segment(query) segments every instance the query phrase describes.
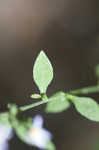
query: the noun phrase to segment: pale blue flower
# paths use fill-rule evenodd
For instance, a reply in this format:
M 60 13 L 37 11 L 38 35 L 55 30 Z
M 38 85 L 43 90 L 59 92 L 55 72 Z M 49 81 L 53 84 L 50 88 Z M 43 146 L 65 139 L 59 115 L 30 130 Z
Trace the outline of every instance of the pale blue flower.
M 49 141 L 50 141 L 52 137 L 51 133 L 44 128 L 43 127 L 43 119 L 41 115 L 37 115 L 33 120 L 33 122 L 32 126 L 28 132 L 27 138 L 27 142 L 31 145 L 33 145 L 41 149 L 46 149 L 47 143 Z
M 12 137 L 13 133 L 11 127 L 8 126 L 4 124 L 0 124 L 0 150 L 8 150 L 8 142 Z

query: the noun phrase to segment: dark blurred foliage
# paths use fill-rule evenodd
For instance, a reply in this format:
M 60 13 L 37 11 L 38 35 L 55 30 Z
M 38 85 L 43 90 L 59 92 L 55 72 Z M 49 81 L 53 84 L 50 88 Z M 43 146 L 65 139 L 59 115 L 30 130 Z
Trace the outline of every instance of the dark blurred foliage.
M 23 0 L 8 0 L 0 1 L 0 92 L 0 107 L 1 111 L 6 110 L 7 103 L 15 103 L 20 106 L 31 103 L 30 94 L 38 91 L 32 79 L 32 67 L 36 57 L 40 50 L 42 49 L 46 52 L 50 59 L 54 68 L 54 79 L 52 83 L 48 89 L 48 96 L 55 92 L 59 90 L 68 91 L 72 89 L 80 88 L 86 86 L 96 84 L 96 79 L 94 73 L 94 67 L 99 61 L 99 46 L 98 42 L 99 26 L 99 0 L 56 0 L 52 1 L 44 0 L 31 0 L 27 1 Z M 99 123 L 89 121 L 82 117 L 77 113 L 73 107 L 67 111 L 63 113 L 54 115 L 46 115 L 44 112 L 44 106 L 41 106 L 26 112 L 22 115 L 33 116 L 38 113 L 40 113 L 44 116 L 45 120 L 45 127 L 49 129 L 53 133 L 54 137 L 54 141 L 57 146 L 57 150 L 67 150 L 91 150 L 94 142 L 94 139 L 99 138 Z M 23 150 L 25 149 L 30 150 L 34 149 L 22 143 L 16 136 L 10 143 L 12 149 L 16 150 L 19 149 Z M 99 101 L 99 93 L 91 96 Z

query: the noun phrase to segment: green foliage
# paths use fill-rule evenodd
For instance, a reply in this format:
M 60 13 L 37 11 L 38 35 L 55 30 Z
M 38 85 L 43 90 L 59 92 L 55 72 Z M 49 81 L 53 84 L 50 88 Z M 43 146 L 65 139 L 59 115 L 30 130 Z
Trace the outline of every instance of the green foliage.
M 34 65 L 33 72 L 33 76 L 34 80 L 40 91 L 40 93 L 46 93 L 47 88 L 51 81 L 52 81 L 53 77 L 53 69 L 51 64 L 48 58 L 44 52 L 42 51 L 41 51 L 36 60 Z
M 37 94 L 32 94 L 30 97 L 33 99 L 37 99 L 41 98 L 41 95 Z
M 47 144 L 46 150 L 55 150 L 56 149 L 54 143 L 52 141 L 48 141 Z
M 47 103 L 45 111 L 48 113 L 58 113 L 68 109 L 70 106 L 71 101 L 74 105 L 77 111 L 83 116 L 90 120 L 99 122 L 99 107 L 98 103 L 93 100 L 92 98 L 86 97 L 79 97 L 75 95 L 80 95 L 86 94 L 95 93 L 99 92 L 99 65 L 96 66 L 96 75 L 98 80 L 98 84 L 94 86 L 90 87 L 87 87 L 80 89 L 75 90 L 68 93 L 60 92 L 59 92 L 48 98 L 46 93 L 47 89 L 53 78 L 53 69 L 51 63 L 46 55 L 43 51 L 41 51 L 36 60 L 33 69 L 33 78 L 40 91 L 40 94 L 32 94 L 30 97 L 33 99 L 37 99 L 41 98 L 43 100 L 29 105 L 23 106 L 19 108 L 14 104 L 8 104 L 9 112 L 1 113 L 0 114 L 0 124 L 6 125 L 10 128 L 13 128 L 16 133 L 17 136 L 23 141 L 28 144 L 33 145 L 33 144 L 28 138 L 28 132 L 29 134 L 33 132 L 34 132 L 31 127 L 33 127 L 32 120 L 32 118 L 27 118 L 19 117 L 19 115 L 21 111 L 25 111 L 31 108 L 33 108 L 42 104 L 43 104 Z M 55 146 L 52 141 L 48 141 L 47 143 L 46 150 L 55 150 Z
M 56 113 L 61 112 L 69 108 L 70 107 L 70 103 L 69 102 L 66 98 L 65 94 L 63 92 L 59 92 L 55 94 L 50 98 L 49 97 L 49 101 L 47 105 L 46 106 L 46 112 L 49 113 Z
M 9 113 L 7 112 L 3 113 L 0 113 L 0 124 L 4 124 L 10 127 L 11 127 L 9 120 Z
M 41 94 L 41 99 L 44 101 L 48 101 L 48 98 L 46 94 Z
M 27 144 L 28 144 L 27 139 L 27 134 L 29 129 L 32 125 L 32 118 L 28 118 L 24 119 L 26 118 L 22 118 L 18 119 L 14 118 L 12 120 L 13 127 L 16 133 L 16 134 L 19 138 L 20 139 Z
M 10 116 L 16 116 L 18 112 L 18 109 L 16 104 L 8 104 L 9 112 L 10 112 Z
M 73 102 L 77 111 L 82 115 L 88 119 L 93 121 L 97 121 L 98 123 L 99 119 L 99 105 L 91 98 L 85 97 L 81 97 L 73 96 L 72 98 L 72 102 Z

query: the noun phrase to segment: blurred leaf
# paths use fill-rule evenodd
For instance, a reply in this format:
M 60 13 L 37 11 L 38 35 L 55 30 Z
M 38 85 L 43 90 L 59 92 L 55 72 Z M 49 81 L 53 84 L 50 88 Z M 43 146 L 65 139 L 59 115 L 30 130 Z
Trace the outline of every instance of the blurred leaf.
M 18 109 L 16 104 L 8 104 L 8 107 L 10 111 L 10 115 L 12 115 L 16 116 L 17 112 L 18 114 Z
M 98 103 L 91 98 L 85 97 L 81 97 L 73 96 L 73 101 L 72 101 L 74 104 L 77 111 L 82 115 L 88 119 L 93 121 L 97 121 L 98 123 L 99 119 L 99 107 Z
M 15 118 L 14 117 L 12 121 L 13 125 L 13 126 L 17 136 L 24 142 L 28 144 L 27 139 L 27 134 L 29 129 L 32 125 L 32 119 L 30 118 L 28 119 L 20 118 L 20 120 L 19 120 Z
M 44 52 L 42 51 L 41 51 L 36 60 L 34 66 L 33 70 L 33 74 L 34 80 L 39 89 L 41 93 L 46 93 L 47 88 L 51 81 L 52 81 L 53 77 L 53 69 L 51 64 L 48 58 Z
M 50 98 L 49 97 L 50 102 L 47 103 L 46 108 L 46 112 L 49 113 L 56 113 L 61 112 L 69 108 L 70 107 L 70 103 L 69 102 L 66 98 L 65 94 L 63 92 L 59 92 L 57 93 Z
M 37 99 L 41 98 L 41 95 L 37 94 L 32 94 L 30 97 L 33 99 Z
M 46 150 L 56 150 L 54 143 L 52 141 L 48 141 L 47 144 Z
M 9 113 L 7 112 L 3 112 L 5 113 L 0 113 L 0 124 L 4 124 L 10 127 L 11 127 L 11 125 L 9 121 Z
M 99 64 L 97 64 L 95 69 L 96 73 L 96 76 L 98 80 L 99 78 Z
M 29 133 L 31 128 L 33 125 L 33 119 L 31 118 L 26 118 L 28 119 L 22 118 L 24 119 L 20 118 L 19 120 L 15 118 L 13 118 L 13 126 L 16 133 L 16 134 L 19 138 L 20 139 L 27 144 L 33 146 L 35 146 L 34 143 L 33 144 L 31 140 L 30 142 L 31 138 L 30 140 L 29 137 L 28 133 Z M 48 141 L 47 145 L 46 150 L 55 150 L 55 148 L 54 144 L 50 141 Z M 35 133 L 36 132 L 38 131 L 34 131 L 34 135 Z
M 92 150 L 99 150 L 99 137 L 95 137 L 93 142 L 92 145 Z

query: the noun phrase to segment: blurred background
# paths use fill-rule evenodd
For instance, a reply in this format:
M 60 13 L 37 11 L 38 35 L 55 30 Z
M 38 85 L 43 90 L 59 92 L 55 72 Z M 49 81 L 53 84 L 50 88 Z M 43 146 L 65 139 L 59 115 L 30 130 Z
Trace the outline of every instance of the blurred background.
M 52 1 L 48 0 L 28 0 L 30 1 L 22 0 L 4 0 L 0 2 L 0 110 L 5 111 L 8 103 L 15 103 L 20 106 L 22 105 L 29 104 L 33 102 L 30 98 L 30 94 L 38 91 L 32 79 L 32 69 L 34 61 L 41 49 L 45 51 L 52 63 L 54 70 L 54 79 L 52 83 L 48 89 L 48 94 L 49 96 L 55 92 L 60 91 L 58 90 L 68 91 L 90 85 L 96 84 L 96 78 L 94 74 L 94 68 L 97 63 L 99 63 L 99 41 L 98 37 L 99 31 L 99 0 L 56 0 Z M 25 112 L 24 115 L 33 117 L 40 112 L 44 116 L 45 122 L 45 127 L 53 133 L 54 137 L 54 143 L 56 144 L 57 150 L 84 150 L 95 150 L 93 145 L 95 144 L 95 140 L 99 141 L 99 123 L 92 122 L 84 118 L 77 113 L 73 107 L 63 113 L 51 115 L 52 114 L 47 115 L 44 111 L 45 106 L 44 105 L 31 110 Z M 22 143 L 16 136 L 10 143 L 10 150 L 15 150 L 19 149 L 22 150 L 26 149 L 29 150 L 36 149 Z M 95 95 L 89 95 L 99 101 L 99 94 L 93 94 Z

